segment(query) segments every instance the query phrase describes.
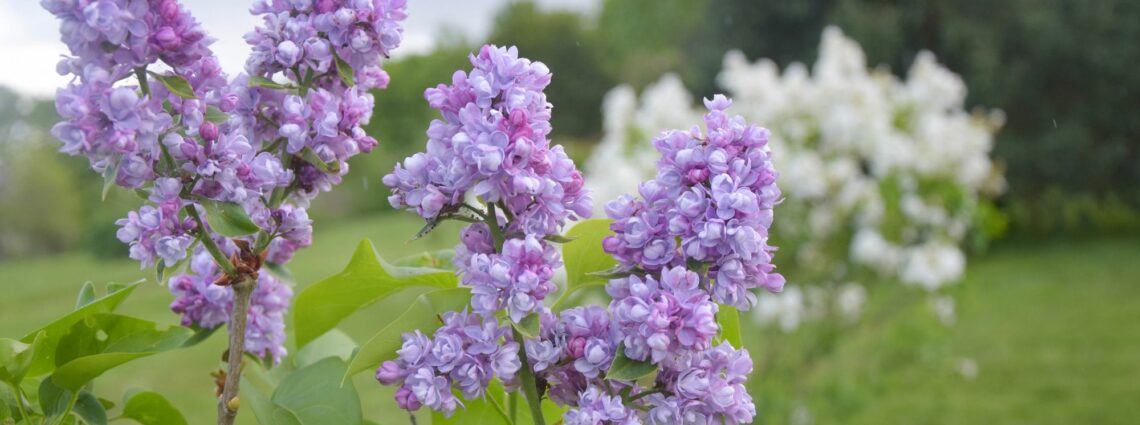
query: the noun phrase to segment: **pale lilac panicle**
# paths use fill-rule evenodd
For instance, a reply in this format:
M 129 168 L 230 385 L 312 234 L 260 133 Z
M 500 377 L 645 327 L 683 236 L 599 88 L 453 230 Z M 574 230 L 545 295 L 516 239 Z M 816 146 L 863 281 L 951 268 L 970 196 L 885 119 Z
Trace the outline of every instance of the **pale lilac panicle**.
M 432 122 L 428 130 L 427 152 L 412 155 L 382 180 L 393 191 L 389 201 L 395 207 L 413 210 L 429 221 L 438 219 L 440 215 L 455 212 L 469 192 L 487 202 L 503 204 L 514 218 L 511 222 L 512 229 L 527 234 L 545 235 L 555 234 L 566 221 L 589 216 L 592 201 L 583 187 L 581 175 L 560 146 L 552 146 L 549 142 L 551 107 L 543 92 L 552 75 L 544 64 L 519 57 L 517 49 L 487 45 L 469 59 L 474 67 L 468 74 L 458 70 L 453 76 L 451 85 L 442 85 L 424 92 L 430 106 L 441 113 L 442 118 Z
M 472 306 L 475 311 L 489 315 L 505 308 L 511 320 L 517 322 L 540 308 L 545 297 L 556 289 L 552 280 L 555 269 L 561 266 L 561 259 L 557 250 L 547 242 L 533 235 L 522 238 L 513 238 L 505 241 L 501 253 L 474 252 L 464 264 L 457 264 L 462 284 L 472 287 Z M 464 242 L 459 258 L 468 257 L 468 252 L 473 252 Z
M 642 423 L 636 411 L 624 405 L 621 396 L 611 395 L 594 386 L 590 386 L 586 390 L 582 391 L 575 407 L 567 411 L 563 417 L 563 422 L 568 425 L 641 425 Z
M 182 325 L 210 329 L 229 323 L 233 302 L 233 292 L 228 288 L 213 284 L 221 275 L 212 257 L 201 248 L 191 257 L 189 273 L 177 275 L 170 278 L 168 285 L 175 298 L 171 305 L 171 309 L 182 316 Z M 260 273 L 257 284 L 251 296 L 251 303 L 247 316 L 245 351 L 278 362 L 287 354 L 284 345 L 285 339 L 284 316 L 292 296 L 292 288 L 267 273 Z
M 735 425 L 751 423 L 756 413 L 756 407 L 744 384 L 752 371 L 753 363 L 747 351 L 733 348 L 726 342 L 688 358 L 686 362 L 676 368 L 664 370 L 658 375 L 658 382 L 662 382 L 669 396 L 651 396 L 649 400 L 653 407 L 649 414 L 650 422 L 655 424 L 674 423 L 681 419 L 685 423 L 722 423 Z
M 193 239 L 190 232 L 195 226 L 192 221 L 180 218 L 179 213 L 185 201 L 178 197 L 181 185 L 176 179 L 164 178 L 156 181 L 156 188 L 149 197 L 154 205 L 144 205 L 137 210 L 129 212 L 126 218 L 115 221 L 120 227 L 116 234 L 119 240 L 130 245 L 130 257 L 140 262 L 143 268 L 149 267 L 159 260 L 170 266 L 186 257 L 186 250 Z
M 450 415 L 460 403 L 451 392 L 452 387 L 457 388 L 467 399 L 482 397 L 492 378 L 497 377 L 504 381 L 512 380 L 522 366 L 518 355 L 519 345 L 511 339 L 509 327 L 502 326 L 492 317 L 486 317 L 478 313 L 450 312 L 443 316 L 443 325 L 430 338 L 418 330 L 403 335 L 403 346 L 397 351 L 398 359 L 384 362 L 376 371 L 376 380 L 385 385 L 401 385 L 396 394 L 397 403 L 402 409 L 415 410 L 423 405 Z
M 322 0 L 312 1 L 260 0 L 251 9 L 254 14 L 262 17 L 264 24 L 245 36 L 246 40 L 254 49 L 246 64 L 246 71 L 252 75 L 272 75 L 280 72 L 291 73 L 295 69 L 301 73 L 290 77 L 299 80 L 308 74 L 317 75 L 336 72 L 335 58 L 339 57 L 352 68 L 355 82 L 365 89 L 384 88 L 387 83 L 387 75 L 379 65 L 402 40 L 403 29 L 400 23 L 406 19 L 406 0 Z
M 608 369 L 616 350 L 619 340 L 617 329 L 611 325 L 609 313 L 601 306 L 592 305 L 565 310 L 561 313 L 554 332 L 554 339 L 563 345 L 563 354 L 565 358 L 572 360 L 574 369 L 588 378 L 593 378 Z
M 718 95 L 704 102 L 709 111 L 704 118 L 707 130 L 704 134 L 696 127 L 687 131 L 675 130 L 664 132 L 653 142 L 662 156 L 658 163 L 658 177 L 640 185 L 640 200 L 626 195 L 607 204 L 607 215 L 615 220 L 611 227 L 616 234 L 606 238 L 602 246 L 626 267 L 653 271 L 694 261 L 707 264 L 713 301 L 747 309 L 756 303 L 754 288 L 764 288 L 775 292 L 782 289 L 784 279 L 776 271 L 771 259 L 776 247 L 768 246 L 768 231 L 773 219 L 772 210 L 781 198 L 775 182 L 777 175 L 771 163 L 767 130 L 747 123 L 739 116 L 730 117 L 723 111 L 732 103 L 726 97 Z
M 614 322 L 622 332 L 625 349 L 625 354 L 632 359 L 668 363 L 697 351 L 708 349 L 719 328 L 716 322 L 717 305 L 710 300 L 708 293 L 699 287 L 699 275 L 682 267 L 663 270 L 660 282 L 652 276 L 642 278 L 634 275 L 610 281 L 606 288 L 612 299 L 610 307 Z

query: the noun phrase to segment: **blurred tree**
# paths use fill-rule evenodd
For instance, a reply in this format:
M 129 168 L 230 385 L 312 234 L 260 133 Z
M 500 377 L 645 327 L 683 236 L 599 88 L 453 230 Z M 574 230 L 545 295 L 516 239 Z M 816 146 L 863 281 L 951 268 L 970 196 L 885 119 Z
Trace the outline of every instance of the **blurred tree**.
M 828 11 L 834 7 L 836 0 L 710 0 L 704 13 L 704 25 L 699 26 L 692 38 L 696 41 L 686 46 L 686 55 L 691 61 L 685 84 L 691 87 L 697 96 L 708 96 L 717 92 L 716 76 L 721 70 L 725 53 L 734 49 L 740 50 L 750 59 L 769 58 L 782 65 L 794 62 L 810 63 L 814 61 L 822 30 L 826 26 Z
M 615 83 L 605 72 L 598 40 L 581 15 L 572 12 L 558 11 L 552 12 L 542 11 L 532 2 L 524 1 L 511 4 L 501 11 L 496 19 L 488 42 L 504 46 L 518 46 L 520 55 L 535 60 L 544 62 L 553 72 L 552 84 L 546 89 L 549 101 L 556 105 L 552 121 L 555 136 L 590 137 L 597 136 L 601 129 L 601 98 Z
M 55 252 L 70 248 L 79 237 L 83 208 L 73 175 L 68 168 L 55 158 L 58 154 L 49 145 L 27 141 L 17 146 L 6 144 L 0 147 L 3 162 L 0 166 L 0 258 L 22 255 Z
M 649 84 L 658 80 L 663 73 L 685 71 L 689 60 L 683 47 L 688 47 L 690 51 L 700 50 L 691 36 L 699 27 L 709 24 L 703 19 L 709 0 L 608 0 L 603 3 L 596 30 L 603 66 L 607 73 L 617 81 L 631 85 L 639 90 Z
M 969 89 L 968 104 L 1002 108 L 1008 117 L 994 153 L 1007 162 L 1011 196 L 1039 204 L 1036 214 L 1055 214 L 1057 205 L 1046 194 L 1055 189 L 1107 199 L 1119 198 L 1134 208 L 1140 208 L 1140 122 L 1131 116 L 1140 109 L 1140 74 L 1135 71 L 1140 55 L 1140 2 L 1129 0 L 1017 0 L 998 3 L 980 0 L 931 0 L 919 1 L 845 0 L 834 12 L 833 21 L 862 43 L 870 63 L 886 63 L 897 71 L 904 70 L 917 52 L 924 49 L 937 53 L 939 60 L 962 75 Z

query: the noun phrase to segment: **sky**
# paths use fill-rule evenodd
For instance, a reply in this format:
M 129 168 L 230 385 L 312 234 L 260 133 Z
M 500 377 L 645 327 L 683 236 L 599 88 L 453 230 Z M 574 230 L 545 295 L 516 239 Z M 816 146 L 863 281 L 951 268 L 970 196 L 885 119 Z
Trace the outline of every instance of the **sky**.
M 0 65 L 0 84 L 30 96 L 51 97 L 57 87 L 67 84 L 68 78 L 56 74 L 55 66 L 60 56 L 67 53 L 66 46 L 59 40 L 58 21 L 51 14 L 41 8 L 38 0 L 0 0 L 0 58 L 10 62 Z M 513 0 L 409 0 L 409 18 L 404 23 L 406 31 L 402 45 L 393 53 L 393 57 L 429 51 L 434 47 L 436 36 L 442 30 L 457 31 L 471 40 L 481 40 L 489 32 L 495 13 Z M 181 0 L 216 40 L 212 47 L 226 71 L 232 74 L 239 73 L 249 50 L 241 37 L 258 23 L 258 19 L 247 13 L 249 0 Z M 535 0 L 543 9 L 572 10 L 590 14 L 595 12 L 601 0 Z

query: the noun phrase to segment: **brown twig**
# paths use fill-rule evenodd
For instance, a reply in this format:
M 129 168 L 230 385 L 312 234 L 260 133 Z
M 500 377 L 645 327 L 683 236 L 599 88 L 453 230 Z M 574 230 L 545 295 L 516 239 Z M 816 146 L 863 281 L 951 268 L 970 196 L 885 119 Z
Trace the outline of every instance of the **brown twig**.
M 247 314 L 253 289 L 256 284 L 256 280 L 245 278 L 231 285 L 234 292 L 233 309 L 231 316 L 230 338 L 227 359 L 227 369 L 223 391 L 218 400 L 218 425 L 232 425 L 236 417 L 240 402 L 238 398 L 247 321 Z

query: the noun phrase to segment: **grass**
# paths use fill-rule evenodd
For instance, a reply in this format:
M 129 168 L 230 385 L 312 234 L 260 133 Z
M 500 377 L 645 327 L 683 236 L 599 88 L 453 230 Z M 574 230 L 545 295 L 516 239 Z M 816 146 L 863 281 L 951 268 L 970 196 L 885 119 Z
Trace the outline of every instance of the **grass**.
M 948 291 L 956 300 L 956 323 L 948 327 L 937 320 L 923 294 L 894 285 L 872 288 L 867 312 L 859 325 L 845 328 L 817 327 L 787 335 L 765 330 L 750 343 L 761 374 L 753 378 L 763 423 L 926 424 L 1132 424 L 1140 414 L 1140 353 L 1140 262 L 1140 245 L 1134 240 L 1090 241 L 1007 245 L 971 262 L 966 280 Z M 964 363 L 976 365 L 976 377 L 961 373 Z
M 1008 424 L 1130 423 L 1140 416 L 1140 325 L 1140 261 L 1140 244 L 1125 239 L 1002 246 L 983 257 L 972 259 L 966 281 L 950 290 L 957 300 L 957 324 L 948 327 L 935 320 L 923 293 L 890 285 L 873 286 L 864 321 L 854 326 L 809 327 L 788 335 L 774 330 L 749 329 L 747 338 L 758 368 L 752 380 L 762 423 L 947 424 L 1001 423 Z M 128 260 L 97 260 L 80 252 L 51 257 L 0 262 L 0 336 L 18 337 L 71 309 L 81 282 L 133 281 L 151 275 Z M 213 421 L 213 382 L 208 373 L 218 366 L 224 342 L 218 335 L 198 346 L 137 361 L 112 371 L 97 381 L 96 394 L 117 401 L 128 387 L 146 387 L 165 393 L 193 424 Z M 302 251 L 290 266 L 300 288 L 341 270 L 359 239 L 371 237 L 385 257 L 392 258 L 453 245 L 456 226 L 443 227 L 419 242 L 404 243 L 420 226 L 410 214 L 317 223 L 316 248 Z M 173 325 L 177 318 L 166 310 L 171 298 L 164 288 L 144 283 L 120 311 Z M 379 423 L 406 423 L 401 416 L 392 416 L 391 393 L 364 374 L 356 378 L 367 417 Z M 370 321 L 370 314 L 384 305 L 367 308 L 341 326 L 359 342 L 381 325 Z M 978 375 L 971 380 L 958 371 L 963 360 L 976 362 Z M 244 412 L 239 423 L 253 424 L 251 412 Z

